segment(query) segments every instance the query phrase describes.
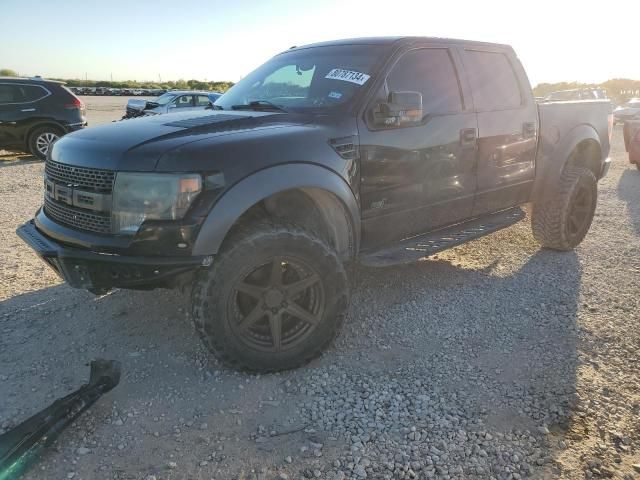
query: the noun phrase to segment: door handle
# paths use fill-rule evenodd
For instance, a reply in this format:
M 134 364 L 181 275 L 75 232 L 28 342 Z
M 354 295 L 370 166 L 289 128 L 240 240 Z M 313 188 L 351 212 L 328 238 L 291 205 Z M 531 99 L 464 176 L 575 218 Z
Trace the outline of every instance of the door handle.
M 21 112 L 32 112 L 36 110 L 35 108 L 30 108 L 26 109 L 22 109 Z
M 537 128 L 536 122 L 525 122 L 523 125 L 523 134 L 524 138 L 528 138 L 533 137 L 536 135 Z
M 474 147 L 476 146 L 477 134 L 477 130 L 474 128 L 467 128 L 460 130 L 460 145 L 468 147 L 472 146 Z

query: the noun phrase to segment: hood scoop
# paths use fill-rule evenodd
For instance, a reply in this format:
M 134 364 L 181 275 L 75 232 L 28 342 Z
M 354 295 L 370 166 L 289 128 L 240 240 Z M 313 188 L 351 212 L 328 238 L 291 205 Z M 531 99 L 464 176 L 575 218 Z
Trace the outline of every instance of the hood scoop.
M 231 122 L 241 120 L 246 120 L 252 118 L 245 115 L 221 114 L 214 114 L 206 116 L 200 116 L 192 118 L 165 123 L 163 124 L 166 126 L 182 128 L 191 128 L 211 125 L 224 122 Z

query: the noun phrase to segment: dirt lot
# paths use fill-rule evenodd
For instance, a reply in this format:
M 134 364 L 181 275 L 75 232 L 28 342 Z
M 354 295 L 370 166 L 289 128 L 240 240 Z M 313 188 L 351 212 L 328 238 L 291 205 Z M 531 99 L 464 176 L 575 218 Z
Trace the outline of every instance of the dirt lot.
M 640 179 L 640 173 L 627 164 L 619 128 L 615 132 L 612 170 L 600 184 L 599 205 L 590 234 L 575 252 L 559 253 L 538 249 L 526 222 L 417 264 L 399 267 L 357 270 L 348 322 L 334 347 L 305 368 L 278 375 L 257 376 L 228 371 L 207 355 L 190 326 L 188 299 L 169 291 L 138 292 L 116 291 L 100 298 L 65 286 L 15 235 L 14 228 L 31 217 L 41 201 L 42 163 L 8 154 L 0 155 L 0 428 L 6 429 L 82 383 L 88 375 L 87 362 L 96 357 L 119 359 L 123 365 L 123 380 L 63 435 L 25 478 L 80 479 L 220 479 L 507 478 L 640 478 Z M 125 98 L 86 98 L 91 126 L 120 117 Z

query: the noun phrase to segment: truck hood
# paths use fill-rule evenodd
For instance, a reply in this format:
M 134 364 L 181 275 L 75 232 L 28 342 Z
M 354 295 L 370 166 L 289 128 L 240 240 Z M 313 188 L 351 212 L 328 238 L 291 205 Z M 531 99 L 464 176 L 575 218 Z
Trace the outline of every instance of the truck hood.
M 126 110 L 133 110 L 138 112 L 142 112 L 143 110 L 159 107 L 159 103 L 143 99 L 129 99 L 126 106 Z
M 223 111 L 203 110 L 136 118 L 81 130 L 65 136 L 54 144 L 51 154 L 51 160 L 70 165 L 111 170 L 146 171 L 154 170 L 160 157 L 166 152 L 188 143 L 216 137 L 249 133 L 253 131 L 259 132 L 268 129 L 293 127 L 308 123 L 309 117 L 297 114 L 270 112 L 242 111 Z

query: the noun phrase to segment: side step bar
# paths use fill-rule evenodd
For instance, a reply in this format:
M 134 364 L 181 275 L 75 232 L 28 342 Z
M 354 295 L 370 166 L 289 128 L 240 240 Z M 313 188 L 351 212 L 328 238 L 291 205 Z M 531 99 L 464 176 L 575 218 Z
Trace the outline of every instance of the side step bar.
M 361 254 L 359 264 L 370 267 L 380 267 L 410 263 L 445 250 L 492 233 L 515 224 L 525 217 L 525 213 L 519 206 L 510 209 L 473 219 L 466 222 L 403 240 L 398 243 L 380 250 Z

